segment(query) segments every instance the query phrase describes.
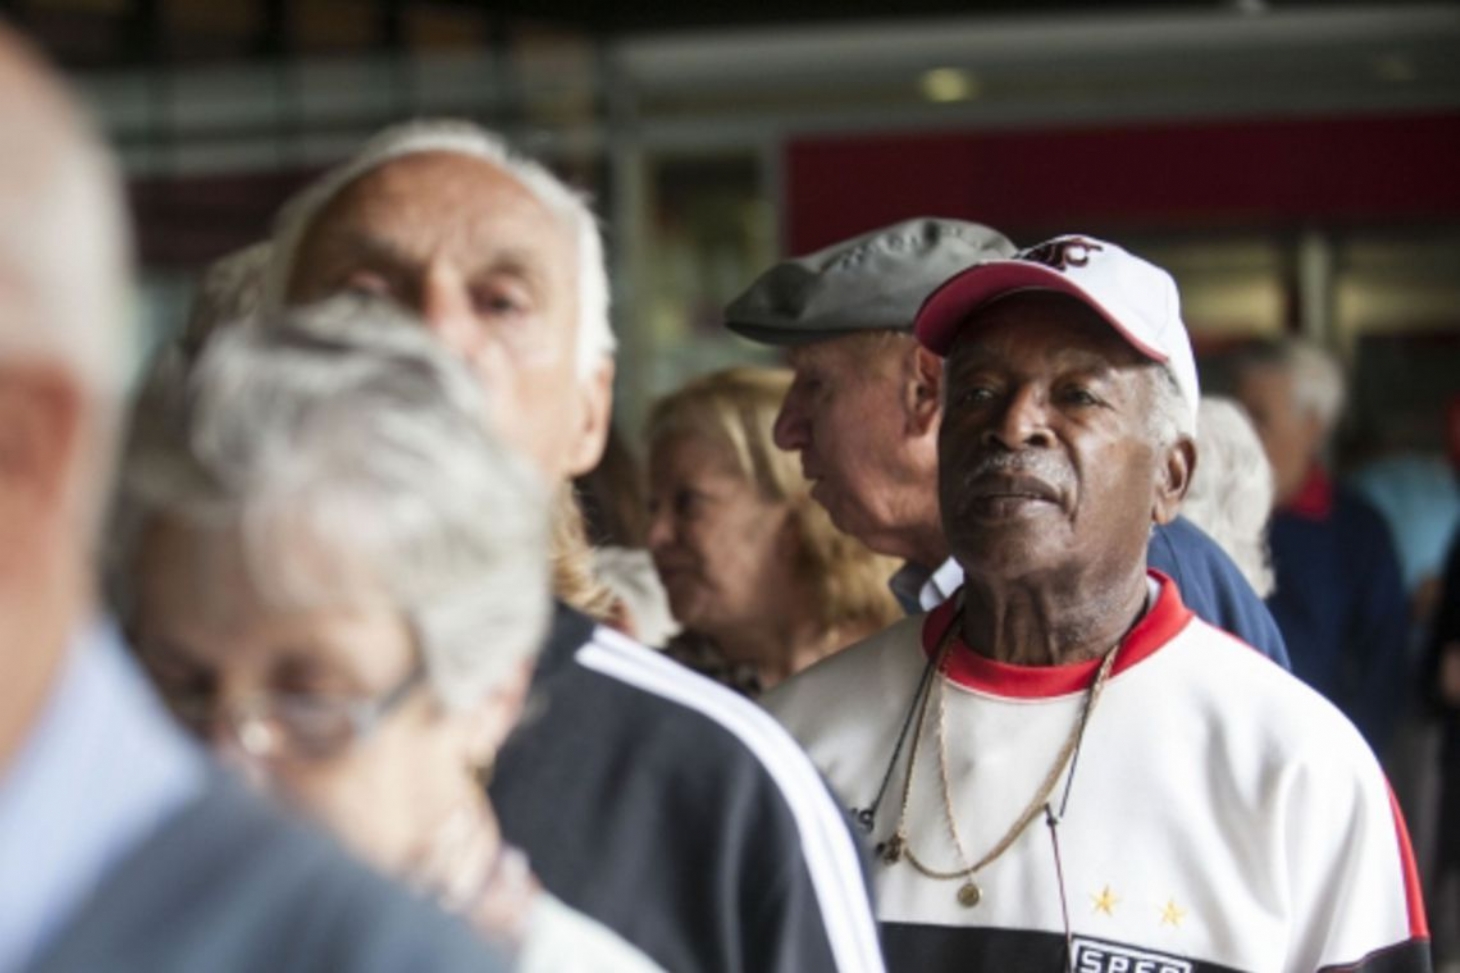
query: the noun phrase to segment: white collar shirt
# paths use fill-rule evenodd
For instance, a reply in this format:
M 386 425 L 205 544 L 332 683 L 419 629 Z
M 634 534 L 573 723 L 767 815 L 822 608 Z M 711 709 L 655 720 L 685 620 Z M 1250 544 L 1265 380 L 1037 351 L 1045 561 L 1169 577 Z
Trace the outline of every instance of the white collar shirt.
M 930 611 L 945 602 L 963 585 L 964 571 L 954 558 L 950 557 L 933 572 L 909 560 L 890 579 L 889 586 L 898 601 L 908 615 L 924 611 Z

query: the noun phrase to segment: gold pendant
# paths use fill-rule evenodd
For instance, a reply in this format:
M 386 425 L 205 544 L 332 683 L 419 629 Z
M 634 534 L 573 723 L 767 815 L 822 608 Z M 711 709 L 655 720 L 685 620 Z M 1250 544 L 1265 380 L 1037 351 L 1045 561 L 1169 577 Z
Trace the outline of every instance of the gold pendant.
M 971 878 L 959 888 L 957 895 L 958 902 L 964 907 L 969 908 L 977 906 L 982 898 L 982 890 Z
M 899 862 L 902 858 L 904 842 L 900 832 L 887 840 L 879 849 L 880 856 L 883 862 L 890 865 Z

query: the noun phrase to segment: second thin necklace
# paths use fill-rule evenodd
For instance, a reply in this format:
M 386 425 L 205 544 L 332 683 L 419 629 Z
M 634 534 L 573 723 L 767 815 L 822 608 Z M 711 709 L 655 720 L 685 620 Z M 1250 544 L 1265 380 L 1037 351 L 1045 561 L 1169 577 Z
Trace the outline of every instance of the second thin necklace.
M 978 861 L 970 864 L 957 825 L 947 758 L 946 710 L 946 687 L 948 658 L 962 619 L 961 604 L 937 647 L 934 664 L 937 670 L 936 686 L 923 696 L 918 712 L 904 782 L 899 819 L 893 836 L 877 848 L 883 862 L 892 865 L 904 860 L 924 876 L 936 880 L 961 881 L 957 894 L 957 902 L 972 909 L 983 899 L 983 890 L 975 880 L 976 874 L 1007 851 L 1046 805 L 1058 780 L 1079 747 L 1092 712 L 1107 681 L 1119 650 L 1119 643 L 1105 653 L 1085 700 L 1081 713 L 1047 774 L 1028 805 L 999 841 Z M 938 695 L 938 765 L 945 818 L 961 866 L 949 869 L 937 869 L 926 864 L 913 850 L 908 838 L 907 819 L 911 793 L 928 702 L 935 690 Z

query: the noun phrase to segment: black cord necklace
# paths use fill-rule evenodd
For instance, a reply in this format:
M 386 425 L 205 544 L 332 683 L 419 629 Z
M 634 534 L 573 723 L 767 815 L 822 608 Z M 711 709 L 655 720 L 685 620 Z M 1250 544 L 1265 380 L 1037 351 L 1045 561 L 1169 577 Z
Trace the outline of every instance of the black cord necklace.
M 874 827 L 876 815 L 891 784 L 899 758 L 904 748 L 923 699 L 929 691 L 937 668 L 937 655 L 930 655 L 925 665 L 916 691 L 909 705 L 877 791 L 872 801 L 865 808 L 851 808 L 853 819 L 864 834 L 870 835 Z M 885 841 L 876 845 L 875 852 L 880 857 L 884 850 Z
M 921 705 L 930 690 L 933 678 L 939 671 L 939 653 L 933 653 L 926 662 L 916 690 L 910 702 L 877 791 L 872 801 L 865 807 L 851 809 L 854 820 L 863 832 L 870 835 L 875 825 L 876 815 L 889 788 L 913 725 L 921 711 Z M 1071 754 L 1057 813 L 1048 801 L 1044 802 L 1042 808 L 1051 840 L 1064 929 L 1065 947 L 1065 970 L 1073 971 L 1073 941 L 1058 833 L 1058 826 L 1066 815 L 1084 741 L 1084 722 L 1089 716 L 1088 704 Z M 1122 637 L 1109 652 L 1111 662 L 1132 629 L 1151 608 L 1152 599 L 1149 594 L 1143 609 Z M 878 842 L 874 850 L 880 860 L 889 851 L 889 842 Z

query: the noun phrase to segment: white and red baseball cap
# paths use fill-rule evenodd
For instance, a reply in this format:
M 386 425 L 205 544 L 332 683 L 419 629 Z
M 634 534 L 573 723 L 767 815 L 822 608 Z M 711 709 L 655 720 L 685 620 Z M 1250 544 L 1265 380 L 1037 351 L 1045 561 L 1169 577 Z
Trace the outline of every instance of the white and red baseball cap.
M 921 345 L 943 357 L 977 311 L 996 299 L 1021 291 L 1050 291 L 1073 296 L 1094 310 L 1143 355 L 1170 368 L 1191 415 L 1193 430 L 1201 391 L 1189 335 L 1180 315 L 1179 295 L 1173 278 L 1165 271 L 1109 242 L 1077 235 L 1065 235 L 1016 253 L 1012 258 L 979 263 L 949 278 L 925 300 L 915 320 L 914 332 Z

